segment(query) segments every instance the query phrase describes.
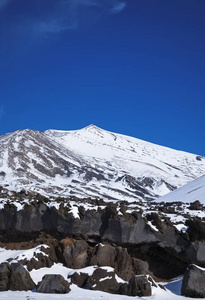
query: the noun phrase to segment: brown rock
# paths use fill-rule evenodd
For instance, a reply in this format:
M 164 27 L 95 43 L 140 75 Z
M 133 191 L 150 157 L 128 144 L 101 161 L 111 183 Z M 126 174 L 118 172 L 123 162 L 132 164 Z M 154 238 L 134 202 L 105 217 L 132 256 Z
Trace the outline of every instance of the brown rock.
M 114 247 L 110 245 L 101 245 L 101 244 L 96 247 L 95 253 L 91 259 L 91 265 L 105 266 L 109 266 L 114 268 L 119 277 L 123 278 L 125 280 L 129 280 L 134 273 L 133 274 L 132 260 L 126 249 L 121 247 Z
M 42 280 L 38 285 L 37 288 L 37 292 L 42 293 L 49 293 L 62 294 L 69 293 L 70 291 L 70 284 L 65 280 L 63 276 L 60 275 L 56 275 L 50 274 L 49 275 L 45 275 Z
M 83 240 L 78 240 L 67 238 L 63 240 L 62 240 L 60 244 L 61 250 L 62 248 L 62 253 L 65 263 L 66 266 L 70 268 L 78 269 L 79 268 L 83 268 L 86 266 L 87 256 L 87 252 L 88 244 Z

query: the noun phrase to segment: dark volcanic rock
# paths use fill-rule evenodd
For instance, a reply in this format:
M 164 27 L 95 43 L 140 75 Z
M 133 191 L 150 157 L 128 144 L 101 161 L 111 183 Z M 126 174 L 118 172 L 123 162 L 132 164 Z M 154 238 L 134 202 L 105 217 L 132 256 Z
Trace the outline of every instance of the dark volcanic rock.
M 73 214 L 69 211 L 69 206 L 61 205 L 59 211 L 54 207 L 50 207 L 43 202 L 36 200 L 25 206 L 23 210 L 17 210 L 14 205 L 6 205 L 0 211 L 0 242 L 15 242 L 26 241 L 36 239 L 43 233 L 50 235 L 57 240 L 61 241 L 55 249 L 57 258 L 49 256 L 40 255 L 37 257 L 38 262 L 31 260 L 28 264 L 28 269 L 38 268 L 46 266 L 49 267 L 57 260 L 71 268 L 82 268 L 94 264 L 101 266 L 110 266 L 114 268 L 119 276 L 125 280 L 129 280 L 134 275 L 138 275 L 147 273 L 160 278 L 169 279 L 183 273 L 187 265 L 191 263 L 195 263 L 201 266 L 205 266 L 205 260 L 203 240 L 200 241 L 195 239 L 203 238 L 205 230 L 204 223 L 194 219 L 190 222 L 188 231 L 189 237 L 185 236 L 166 220 L 155 217 L 158 227 L 161 231 L 156 231 L 150 227 L 140 213 L 134 212 L 130 214 L 126 213 L 126 208 L 122 214 L 118 214 L 117 208 L 117 204 L 106 204 L 106 208 L 100 208 L 97 210 L 89 210 L 79 209 L 80 218 L 74 218 Z M 103 247 L 99 246 L 95 247 L 96 244 L 100 245 L 103 242 Z M 141 262 L 135 260 L 140 258 Z
M 203 208 L 203 204 L 201 204 L 199 200 L 197 200 L 192 203 L 190 203 L 189 209 L 192 210 L 202 210 Z
M 200 265 L 201 267 L 205 267 L 205 243 L 204 241 L 194 242 L 190 243 L 189 248 L 188 246 L 184 254 L 185 258 L 189 265 L 193 263 L 197 265 Z
M 140 275 L 131 278 L 128 284 L 123 284 L 120 289 L 120 294 L 131 296 L 151 296 L 152 292 L 151 287 L 151 282 L 149 281 L 148 280 L 146 276 Z
M 1 263 L 0 266 L 0 291 L 5 291 L 9 290 L 10 276 L 11 271 L 10 264 L 6 262 L 5 263 Z
M 30 271 L 34 269 L 37 269 L 35 270 L 45 267 L 50 267 L 56 262 L 58 262 L 57 257 L 56 257 L 54 249 L 51 247 L 46 248 L 43 246 L 41 246 L 40 249 L 43 253 L 35 253 L 33 258 L 29 261 L 27 261 L 27 265 L 28 271 Z M 43 254 L 44 253 L 46 254 Z
M 98 268 L 93 272 L 92 276 L 89 276 L 86 282 L 86 286 L 93 290 L 98 290 L 106 292 L 115 294 L 119 293 L 119 290 L 122 284 L 116 280 L 115 273 L 116 272 L 110 271 L 105 270 L 107 269 Z
M 62 294 L 69 293 L 70 291 L 70 284 L 65 280 L 63 276 L 59 275 L 58 275 L 48 274 L 50 275 L 45 275 L 42 280 L 38 285 L 37 288 L 37 292 L 42 293 L 51 293 Z
M 115 294 L 119 293 L 119 290 L 124 281 L 120 282 L 116 281 L 116 276 L 115 272 L 111 270 L 111 271 L 107 270 L 107 268 L 96 268 L 92 275 L 89 276 L 88 274 L 75 272 L 71 277 L 71 282 L 77 285 L 80 287 L 93 290 L 98 290 L 106 292 Z
M 107 222 L 107 228 L 104 233 L 103 238 L 107 240 L 110 240 L 114 242 L 119 244 L 134 243 L 153 242 L 157 240 L 157 236 L 156 235 L 151 228 L 147 225 L 145 221 L 140 214 L 136 213 L 138 214 L 132 215 L 128 214 L 122 217 L 120 216 L 110 216 L 108 221 Z
M 205 284 L 204 286 L 205 280 L 205 270 L 200 269 L 200 268 L 195 265 L 190 265 L 186 270 L 184 274 L 181 291 L 182 295 L 189 297 L 196 298 L 205 298 Z
M 186 219 L 186 224 L 188 227 L 187 233 L 188 233 L 191 240 L 192 241 L 201 241 L 205 240 L 205 224 L 203 220 L 202 220 L 198 217 L 194 217 L 187 220 Z
M 100 267 L 95 270 L 91 276 L 87 274 L 83 273 L 74 273 L 71 277 L 71 282 L 78 285 L 80 287 L 89 289 L 94 290 L 98 290 L 114 294 L 118 294 L 132 296 L 151 296 L 152 293 L 151 288 L 152 285 L 158 286 L 154 282 L 152 278 L 148 279 L 147 276 L 142 275 L 130 277 L 132 278 L 126 284 L 121 278 L 117 277 L 115 271 L 110 270 L 106 268 L 100 268 Z
M 71 277 L 71 282 L 79 287 L 83 287 L 82 288 L 86 287 L 87 284 L 86 283 L 89 276 L 88 274 L 80 272 L 80 273 L 75 272 Z
M 35 288 L 35 284 L 31 278 L 29 272 L 19 263 L 11 263 L 11 265 L 8 263 L 2 263 L 0 266 L 0 291 L 12 290 L 15 291 L 24 291 L 31 290 Z
M 10 288 L 8 289 L 15 291 L 19 290 L 20 291 L 24 291 L 31 290 L 35 288 L 35 284 L 31 278 L 29 272 L 19 263 L 11 263 L 11 271 L 10 284 Z
M 114 247 L 110 245 L 106 244 L 104 245 L 100 244 L 95 248 L 95 253 L 91 259 L 91 265 L 105 266 L 109 266 L 113 267 L 118 275 L 119 276 L 125 280 L 129 280 L 133 274 L 133 270 L 132 259 L 130 255 L 128 254 L 127 250 L 121 247 Z

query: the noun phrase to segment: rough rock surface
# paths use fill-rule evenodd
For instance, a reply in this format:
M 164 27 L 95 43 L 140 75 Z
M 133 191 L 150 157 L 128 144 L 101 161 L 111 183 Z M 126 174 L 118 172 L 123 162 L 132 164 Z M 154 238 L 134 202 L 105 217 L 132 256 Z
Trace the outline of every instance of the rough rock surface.
M 37 292 L 42 293 L 49 293 L 62 294 L 69 293 L 70 291 L 70 284 L 66 281 L 62 275 L 58 275 L 48 274 L 49 275 L 45 275 L 42 280 L 37 286 Z
M 143 275 L 138 275 L 140 276 L 135 276 L 131 278 L 128 284 L 123 284 L 120 289 L 120 294 L 131 296 L 151 296 L 152 292 L 151 287 L 151 283 L 152 282 L 148 281 L 147 277 Z
M 56 241 L 56 243 L 53 248 L 53 254 L 48 252 L 48 257 L 43 255 L 37 255 L 37 261 L 23 262 L 28 265 L 28 271 L 34 268 L 49 267 L 55 262 L 61 262 L 66 266 L 72 268 L 81 268 L 92 265 L 105 266 L 107 265 L 113 267 L 118 275 L 125 280 L 129 280 L 133 275 L 148 274 L 159 278 L 170 279 L 183 273 L 187 266 L 192 262 L 205 268 L 205 245 L 204 240 L 198 240 L 199 234 L 192 234 L 197 227 L 198 221 L 192 222 L 191 234 L 188 229 L 185 234 L 178 231 L 168 220 L 157 218 L 157 223 L 160 230 L 155 230 L 150 226 L 140 212 L 127 213 L 125 204 L 117 207 L 117 204 L 109 203 L 105 204 L 102 200 L 96 200 L 97 209 L 86 210 L 79 206 L 78 211 L 79 217 L 75 217 L 69 209 L 69 199 L 63 200 L 57 209 L 48 205 L 45 198 L 44 200 L 37 200 L 24 205 L 24 209 L 18 210 L 14 205 L 6 204 L 0 211 L 0 242 L 3 243 L 36 241 L 44 235 Z M 203 221 L 199 228 L 203 228 Z M 68 200 L 68 206 L 64 205 Z M 76 203 L 81 200 L 75 199 Z M 119 208 L 122 210 L 119 215 Z M 103 243 L 103 247 L 99 246 Z
M 96 268 L 92 275 L 89 276 L 88 274 L 75 272 L 71 277 L 71 282 L 75 284 L 79 287 L 85 288 L 93 290 L 98 290 L 110 293 L 117 294 L 119 293 L 120 288 L 123 283 L 123 281 L 122 280 L 118 281 L 115 272 L 111 270 L 107 270 L 106 268 Z
M 122 283 L 120 283 L 117 281 L 115 276 L 115 272 L 110 272 L 106 270 L 101 268 L 97 268 L 93 273 L 92 276 L 89 276 L 86 282 L 87 287 L 88 287 L 93 290 L 98 290 L 106 292 L 115 294 L 119 293 L 119 289 Z
M 75 272 L 76 273 L 72 274 L 72 276 L 68 278 L 71 278 L 71 282 L 79 287 L 84 288 L 88 287 L 87 286 L 87 282 L 89 275 L 86 273 L 79 272 L 81 273 Z
M 31 290 L 35 288 L 35 284 L 31 278 L 29 272 L 19 263 L 11 263 L 11 265 L 8 263 L 2 263 L 0 266 L 0 290 L 3 291 L 9 290 L 16 291 L 24 291 Z
M 205 270 L 202 269 L 197 266 L 192 264 L 186 270 L 184 274 L 181 291 L 182 295 L 187 296 L 185 297 L 200 298 L 205 298 L 205 284 L 204 286 L 205 280 Z
M 41 253 L 34 253 L 34 255 L 30 260 L 26 259 L 22 260 L 17 260 L 23 265 L 27 265 L 28 272 L 34 269 L 37 269 L 35 270 L 45 267 L 51 267 L 53 264 L 58 262 L 58 259 L 55 252 L 54 247 L 49 247 L 45 248 L 44 246 L 40 246 L 40 249 Z
M 151 296 L 152 293 L 151 288 L 153 280 L 149 281 L 147 277 L 143 275 L 135 276 L 131 277 L 128 283 L 124 281 L 116 275 L 115 271 L 110 270 L 105 268 L 97 268 L 90 277 L 88 274 L 82 273 L 74 273 L 71 277 L 71 282 L 81 287 L 93 290 L 98 290 L 114 294 L 119 294 L 131 296 Z
M 87 253 L 88 245 L 84 240 L 77 240 L 69 238 L 64 238 L 59 244 L 60 251 L 62 252 L 62 258 L 64 263 L 67 267 L 76 269 L 80 268 L 84 268 L 86 265 L 87 257 L 88 257 Z
M 10 276 L 11 271 L 10 266 L 10 264 L 6 262 L 5 263 L 1 263 L 0 266 L 0 291 L 5 291 L 9 290 Z
M 92 256 L 90 264 L 93 265 L 104 266 L 108 266 L 113 267 L 118 275 L 119 276 L 125 280 L 129 280 L 133 274 L 133 270 L 132 259 L 130 255 L 128 253 L 126 249 L 118 246 L 115 247 L 108 244 L 104 245 L 100 244 L 95 247 L 95 251 L 93 256 Z

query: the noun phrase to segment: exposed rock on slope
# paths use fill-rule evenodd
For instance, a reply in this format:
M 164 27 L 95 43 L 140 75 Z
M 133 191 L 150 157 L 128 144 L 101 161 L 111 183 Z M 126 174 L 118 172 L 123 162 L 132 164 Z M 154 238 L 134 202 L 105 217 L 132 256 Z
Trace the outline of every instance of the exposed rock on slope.
M 193 265 L 190 265 L 186 270 L 183 279 L 181 292 L 182 294 L 183 295 L 187 297 L 200 298 L 205 298 L 205 284 L 204 286 L 205 278 L 205 269 L 202 269 L 197 266 Z
M 70 272 L 71 281 L 79 286 L 134 296 L 143 296 L 150 295 L 153 282 L 148 279 L 150 274 L 155 279 L 170 279 L 184 272 L 187 266 L 194 263 L 205 268 L 205 237 L 204 233 L 205 203 L 202 198 L 197 198 L 198 192 L 203 196 L 205 183 L 204 176 L 188 185 L 189 189 L 185 186 L 185 195 L 191 196 L 188 202 L 182 196 L 174 198 L 178 191 L 170 193 L 168 203 L 162 202 L 155 198 L 205 173 L 205 158 L 166 148 L 128 137 L 108 132 L 93 125 L 80 130 L 67 132 L 50 130 L 42 133 L 29 130 L 19 131 L 0 137 L 1 152 L 0 157 L 0 209 L 0 246 L 5 247 L 30 247 L 29 256 L 19 255 L 13 258 L 26 267 L 31 273 L 40 268 L 52 268 L 59 262 L 67 268 L 78 269 L 89 268 L 94 270 L 92 274 L 81 272 Z M 21 288 L 28 279 L 22 266 L 15 269 L 13 263 L 0 264 L 0 277 L 5 279 L 0 283 L 0 289 L 17 289 L 14 282 L 14 288 L 8 279 L 18 272 L 16 281 Z M 69 285 L 65 278 L 48 276 L 38 285 L 39 291 L 61 293 L 69 292 Z M 58 286 L 51 284 L 56 277 L 58 281 Z M 54 290 L 49 289 L 50 284 Z
M 96 268 L 92 275 L 74 273 L 71 278 L 72 282 L 80 287 L 84 288 L 88 288 L 92 290 L 98 290 L 110 293 L 117 294 L 132 296 L 151 296 L 152 292 L 151 287 L 153 280 L 149 281 L 149 277 L 141 275 L 137 276 L 132 276 L 127 283 L 120 278 L 119 278 L 112 268 L 107 267 L 103 268 Z
M 74 195 L 78 197 L 101 197 L 106 200 L 125 200 L 132 201 L 135 199 L 153 199 L 160 195 L 164 195 L 175 188 L 180 186 L 204 174 L 205 172 L 205 159 L 189 153 L 174 150 L 146 142 L 138 139 L 109 132 L 101 129 L 93 125 L 80 130 L 72 131 L 60 131 L 50 130 L 43 132 L 29 130 L 17 131 L 0 137 L 0 145 L 1 149 L 0 158 L 0 184 L 12 190 L 19 191 L 22 189 L 38 192 L 45 195 L 66 196 Z
M 62 294 L 69 293 L 70 291 L 70 286 L 68 282 L 60 275 L 56 275 L 50 274 L 49 275 L 45 275 L 42 280 L 38 285 L 37 288 L 37 292 L 42 293 L 47 293 Z
M 135 274 L 145 273 L 154 274 L 155 277 L 168 279 L 183 273 L 187 265 L 191 263 L 199 264 L 205 267 L 205 260 L 203 255 L 205 247 L 204 242 L 197 239 L 191 239 L 192 235 L 192 231 L 185 233 L 178 231 L 174 225 L 167 219 L 161 219 L 160 224 L 160 231 L 153 225 L 139 212 L 134 211 L 127 214 L 125 204 L 123 209 L 116 204 L 97 205 L 96 209 L 83 210 L 79 203 L 78 214 L 73 215 L 73 211 L 67 206 L 63 205 L 58 209 L 47 204 L 41 201 L 37 201 L 23 207 L 24 209 L 17 210 L 15 205 L 6 205 L 0 211 L 0 239 L 1 243 L 31 241 L 35 240 L 44 241 L 41 237 L 45 233 L 45 242 L 51 242 L 54 246 L 54 252 L 49 251 L 44 248 L 39 249 L 40 253 L 35 255 L 37 262 L 23 262 L 28 265 L 29 269 L 46 266 L 50 266 L 55 262 L 59 261 L 68 267 L 75 268 L 80 268 L 96 264 L 100 266 L 108 265 L 114 268 L 119 276 L 125 280 L 128 280 Z M 102 248 L 99 243 L 106 244 Z
M 16 291 L 25 291 L 34 289 L 35 285 L 33 281 L 30 276 L 29 272 L 19 263 L 12 263 L 10 264 L 6 262 L 1 264 L 0 265 L 0 291 L 5 291 L 9 290 Z

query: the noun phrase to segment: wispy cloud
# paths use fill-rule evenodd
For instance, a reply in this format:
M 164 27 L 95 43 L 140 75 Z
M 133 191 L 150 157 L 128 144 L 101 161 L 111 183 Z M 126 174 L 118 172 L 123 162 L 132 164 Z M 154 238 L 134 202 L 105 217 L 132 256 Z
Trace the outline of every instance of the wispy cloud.
M 69 25 L 65 25 L 61 24 L 58 20 L 55 20 L 51 21 L 46 21 L 35 24 L 35 26 L 34 27 L 36 31 L 47 33 L 59 33 L 63 31 L 72 30 L 76 30 L 77 28 L 77 23 L 74 23 Z
M 121 11 L 125 9 L 126 5 L 126 2 L 120 2 L 118 3 L 114 6 L 111 8 L 110 12 L 116 14 L 116 13 L 120 13 Z
M 12 14 L 14 18 L 8 18 L 4 15 L 5 22 L 11 22 L 10 30 L 17 30 L 28 33 L 28 31 L 42 34 L 58 34 L 65 31 L 80 29 L 81 20 L 92 22 L 89 18 L 89 11 L 95 14 L 95 19 L 103 14 L 116 14 L 125 9 L 127 3 L 123 0 L 43 0 L 28 1 L 22 0 L 0 0 L 0 9 L 7 4 L 9 4 L 8 9 L 12 9 Z M 7 11 L 8 15 L 9 11 Z
M 57 33 L 70 30 L 76 30 L 78 29 L 81 17 L 84 15 L 84 20 L 89 8 L 92 9 L 93 13 L 100 15 L 107 13 L 117 14 L 124 10 L 126 6 L 125 2 L 121 0 L 60 0 L 53 5 L 53 11 L 50 11 L 50 16 L 45 16 L 45 18 L 42 22 L 38 22 L 34 23 L 35 29 L 45 33 Z
M 5 6 L 5 5 L 9 3 L 10 0 L 0 0 L 0 9 Z

